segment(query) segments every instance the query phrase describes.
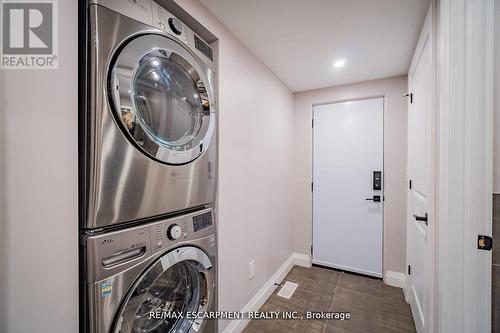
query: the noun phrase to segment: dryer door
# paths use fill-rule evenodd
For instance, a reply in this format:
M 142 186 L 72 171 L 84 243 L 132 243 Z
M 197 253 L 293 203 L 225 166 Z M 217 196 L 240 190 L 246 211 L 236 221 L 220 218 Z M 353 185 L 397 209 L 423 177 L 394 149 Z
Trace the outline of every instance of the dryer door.
M 133 142 L 136 147 L 148 156 L 165 163 L 174 165 L 189 163 L 202 154 L 209 145 L 215 126 L 214 99 L 208 76 L 214 76 L 213 71 L 177 41 L 161 35 L 150 34 L 137 37 L 125 44 L 112 62 L 108 84 L 112 107 L 118 122 L 128 138 Z
M 157 333 L 178 332 L 200 332 L 204 325 L 204 319 L 192 319 L 187 317 L 187 313 L 203 313 L 213 301 L 214 281 L 213 267 L 207 255 L 197 247 L 182 247 L 172 251 L 161 257 L 144 272 L 131 288 L 122 304 L 115 320 L 112 332 L 119 333 L 153 332 Z

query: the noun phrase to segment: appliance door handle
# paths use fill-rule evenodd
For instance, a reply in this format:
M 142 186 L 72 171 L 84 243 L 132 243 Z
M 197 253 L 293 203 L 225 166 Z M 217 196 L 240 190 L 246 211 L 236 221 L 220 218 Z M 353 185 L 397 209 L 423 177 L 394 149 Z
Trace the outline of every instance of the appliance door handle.
M 102 263 L 103 267 L 107 268 L 141 257 L 146 253 L 146 248 L 144 245 L 143 247 L 137 248 L 130 250 L 125 251 L 118 254 L 113 255 L 109 257 L 102 259 Z
M 423 216 L 419 216 L 415 214 L 413 214 L 413 218 L 414 217 L 416 221 L 420 222 L 424 222 L 426 226 L 427 224 L 428 226 L 428 213 L 424 213 L 426 214 Z

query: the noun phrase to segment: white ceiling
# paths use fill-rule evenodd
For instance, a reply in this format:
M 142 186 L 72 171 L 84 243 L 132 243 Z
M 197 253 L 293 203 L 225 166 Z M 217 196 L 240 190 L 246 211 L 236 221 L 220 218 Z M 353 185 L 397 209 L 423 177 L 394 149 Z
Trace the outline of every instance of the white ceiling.
M 201 0 L 202 3 L 293 91 L 299 91 L 368 80 L 399 75 L 407 73 L 411 59 L 430 0 Z M 346 65 L 340 69 L 333 68 L 333 62 L 339 58 L 346 58 Z

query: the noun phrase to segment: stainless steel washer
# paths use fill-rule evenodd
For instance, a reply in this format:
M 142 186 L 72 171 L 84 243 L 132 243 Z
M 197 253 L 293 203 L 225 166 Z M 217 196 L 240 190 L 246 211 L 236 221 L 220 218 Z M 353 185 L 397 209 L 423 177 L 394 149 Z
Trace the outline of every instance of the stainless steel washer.
M 212 209 L 206 209 L 198 212 L 166 220 L 113 232 L 90 236 L 85 239 L 86 270 L 85 275 L 86 302 L 85 313 L 85 332 L 96 333 L 122 333 L 151 332 L 158 333 L 177 332 L 216 332 L 218 322 L 187 314 L 200 313 L 217 310 L 216 279 L 216 247 L 215 228 Z
M 80 180 L 81 194 L 81 226 L 87 229 L 105 228 L 122 223 L 147 219 L 211 204 L 214 200 L 216 165 L 216 131 L 215 68 L 212 48 L 172 14 L 151 0 L 89 0 L 86 8 L 86 36 L 85 41 L 86 67 L 83 76 L 85 95 L 81 108 Z

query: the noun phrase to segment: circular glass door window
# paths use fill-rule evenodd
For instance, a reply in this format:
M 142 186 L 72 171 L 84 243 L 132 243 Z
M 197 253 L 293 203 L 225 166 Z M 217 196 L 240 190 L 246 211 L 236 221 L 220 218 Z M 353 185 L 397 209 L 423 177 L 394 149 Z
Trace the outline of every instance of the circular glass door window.
M 203 110 L 201 97 L 190 75 L 177 63 L 167 58 L 153 56 L 139 67 L 132 81 L 132 94 L 138 119 L 153 138 L 163 145 L 172 149 L 182 150 L 191 143 L 200 131 L 203 115 Z
M 207 73 L 214 73 L 206 66 L 202 66 L 187 49 L 171 39 L 157 35 L 144 35 L 129 42 L 117 56 L 110 74 L 110 90 L 114 112 L 126 134 L 143 153 L 159 161 L 170 164 L 182 164 L 190 162 L 203 153 L 209 145 L 215 125 L 213 105 L 213 98 Z
M 115 333 L 162 333 L 173 332 L 180 333 L 189 332 L 193 322 L 186 317 L 187 312 L 195 312 L 205 303 L 207 282 L 203 274 L 204 270 L 200 264 L 194 261 L 180 261 L 161 273 L 157 270 L 162 270 L 161 265 L 153 266 L 144 277 L 139 280 L 123 308 L 115 329 Z

